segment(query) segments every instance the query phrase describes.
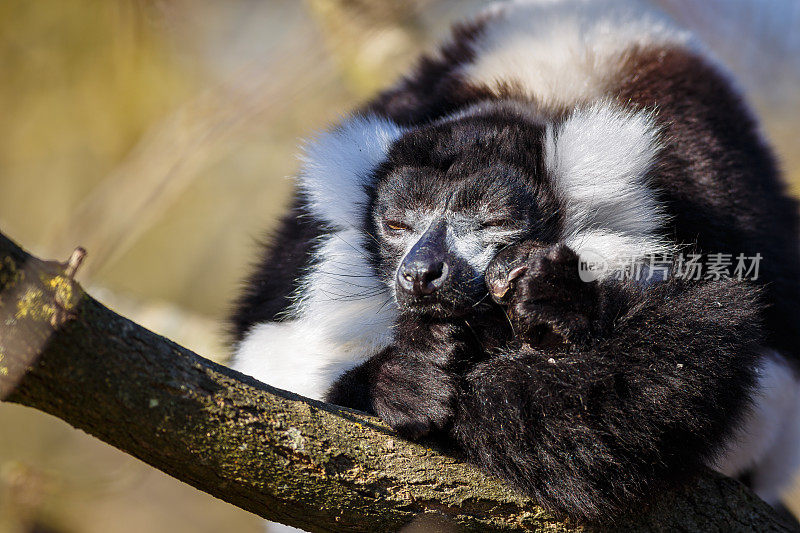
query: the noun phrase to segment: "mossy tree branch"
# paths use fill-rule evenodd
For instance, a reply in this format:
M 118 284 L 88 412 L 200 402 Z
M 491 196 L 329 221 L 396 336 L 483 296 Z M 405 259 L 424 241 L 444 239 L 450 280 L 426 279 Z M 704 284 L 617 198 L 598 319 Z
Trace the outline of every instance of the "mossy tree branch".
M 579 531 L 580 526 L 556 519 L 501 482 L 439 451 L 399 439 L 380 421 L 364 414 L 310 400 L 269 386 L 214 363 L 119 316 L 84 293 L 72 277 L 83 254 L 77 253 L 67 264 L 39 261 L 0 234 L 0 398 L 45 411 L 197 488 L 265 518 L 314 531 L 394 531 L 422 513 L 439 513 L 466 531 Z M 614 529 L 633 531 L 788 531 L 769 507 L 736 482 L 709 472 L 688 486 L 666 495 L 646 512 L 621 520 Z

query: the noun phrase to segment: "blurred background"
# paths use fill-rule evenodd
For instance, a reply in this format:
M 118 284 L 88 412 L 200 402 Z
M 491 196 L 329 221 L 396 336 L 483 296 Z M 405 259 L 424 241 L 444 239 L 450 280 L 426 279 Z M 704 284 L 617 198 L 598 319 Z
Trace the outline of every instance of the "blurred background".
M 256 242 L 266 234 L 286 204 L 297 165 L 297 142 L 332 122 L 406 70 L 417 54 L 445 35 L 450 23 L 477 11 L 488 2 L 476 0 L 228 0 L 224 2 L 200 0 L 2 0 L 0 12 L 0 230 L 40 257 L 65 259 L 79 243 L 90 251 L 79 278 L 94 296 L 122 314 L 219 362 L 227 358 L 223 322 L 230 302 L 256 251 Z M 180 483 L 46 415 L 14 405 L 0 404 L 0 532 L 170 532 L 263 531 L 261 520 Z M 794 193 L 800 191 L 800 9 L 794 0 L 759 3 L 755 0 L 665 0 L 659 3 L 682 21 L 699 30 L 737 76 L 764 120 L 766 132 L 780 154 Z M 800 511 L 800 499 L 792 496 L 789 504 Z

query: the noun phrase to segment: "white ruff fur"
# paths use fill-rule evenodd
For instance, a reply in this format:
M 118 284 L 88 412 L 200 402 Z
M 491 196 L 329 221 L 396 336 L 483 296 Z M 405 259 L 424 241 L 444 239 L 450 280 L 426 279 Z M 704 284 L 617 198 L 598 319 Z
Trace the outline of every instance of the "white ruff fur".
M 356 116 L 345 121 L 339 127 L 321 135 L 314 141 L 306 145 L 302 159 L 304 163 L 299 180 L 300 188 L 308 199 L 308 207 L 314 215 L 336 227 L 360 227 L 368 199 L 365 186 L 369 184 L 372 170 L 383 160 L 390 145 L 401 135 L 402 131 L 398 126 L 389 120 L 373 116 Z
M 336 129 L 323 135 L 307 147 L 299 183 L 308 200 L 307 206 L 315 217 L 341 229 L 323 238 L 297 295 L 287 321 L 259 324 L 250 329 L 237 348 L 234 359 L 234 368 L 272 385 L 320 400 L 329 386 L 340 375 L 391 343 L 393 325 L 397 312 L 395 302 L 387 287 L 375 277 L 364 244 L 365 235 L 359 230 L 368 199 L 365 186 L 369 185 L 372 171 L 383 160 L 390 145 L 400 135 L 401 129 L 387 120 L 372 117 L 357 117 L 347 121 Z
M 592 254 L 592 258 L 603 257 L 607 262 L 606 276 L 632 262 L 642 259 L 651 254 L 659 256 L 673 251 L 672 246 L 658 235 L 658 230 L 666 222 L 664 214 L 647 182 L 647 176 L 659 153 L 658 129 L 651 114 L 621 110 L 609 103 L 600 102 L 585 109 L 576 110 L 561 126 L 548 126 L 544 146 L 546 167 L 552 176 L 561 200 L 565 224 L 563 240 L 580 255 Z
M 530 1 L 499 3 L 488 10 L 490 20 L 474 47 L 477 59 L 464 67 L 463 74 L 469 82 L 496 90 L 510 85 L 537 99 L 543 105 L 558 109 L 594 101 L 604 97 L 609 83 L 615 80 L 626 54 L 642 47 L 688 44 L 691 39 L 688 33 L 680 30 L 664 15 L 635 0 L 594 0 Z
M 397 312 L 394 300 L 387 287 L 375 277 L 367 261 L 361 234 L 355 230 L 345 230 L 327 237 L 317 253 L 317 262 L 304 279 L 299 299 L 292 309 L 293 318 L 284 322 L 261 323 L 253 327 L 238 346 L 234 359 L 234 368 L 271 385 L 320 400 L 328 388 L 337 377 L 387 346 L 392 338 L 391 328 Z

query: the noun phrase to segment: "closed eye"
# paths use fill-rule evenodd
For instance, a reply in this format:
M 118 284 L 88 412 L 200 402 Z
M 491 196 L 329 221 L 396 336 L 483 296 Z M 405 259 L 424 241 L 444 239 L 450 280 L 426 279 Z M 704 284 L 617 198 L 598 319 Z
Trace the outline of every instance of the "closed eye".
M 395 220 L 384 220 L 383 223 L 385 229 L 395 232 L 400 232 L 409 231 L 413 228 L 407 224 L 403 222 Z
M 518 225 L 518 222 L 509 218 L 499 218 L 497 219 L 492 219 L 485 221 L 481 224 L 483 228 L 515 229 Z

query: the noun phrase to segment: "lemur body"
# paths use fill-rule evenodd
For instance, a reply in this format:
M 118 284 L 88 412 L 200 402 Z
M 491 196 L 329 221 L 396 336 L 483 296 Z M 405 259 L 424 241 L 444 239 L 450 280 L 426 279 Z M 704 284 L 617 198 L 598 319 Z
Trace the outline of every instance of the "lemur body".
M 457 27 L 450 42 L 420 62 L 414 72 L 307 146 L 296 199 L 240 299 L 233 318 L 237 368 L 275 386 L 377 413 L 407 437 L 428 435 L 457 445 L 468 457 L 537 497 L 548 508 L 588 520 L 607 519 L 651 495 L 658 486 L 683 479 L 706 463 L 729 475 L 746 475 L 758 494 L 774 504 L 800 462 L 800 389 L 796 375 L 800 357 L 800 255 L 796 206 L 785 194 L 774 161 L 750 113 L 728 79 L 695 41 L 664 17 L 631 0 L 511 2 L 493 7 L 472 23 Z M 615 274 L 629 261 L 686 249 L 761 258 L 758 280 L 620 280 Z M 587 283 L 578 279 L 578 260 L 588 254 L 605 257 L 610 268 L 601 279 Z

